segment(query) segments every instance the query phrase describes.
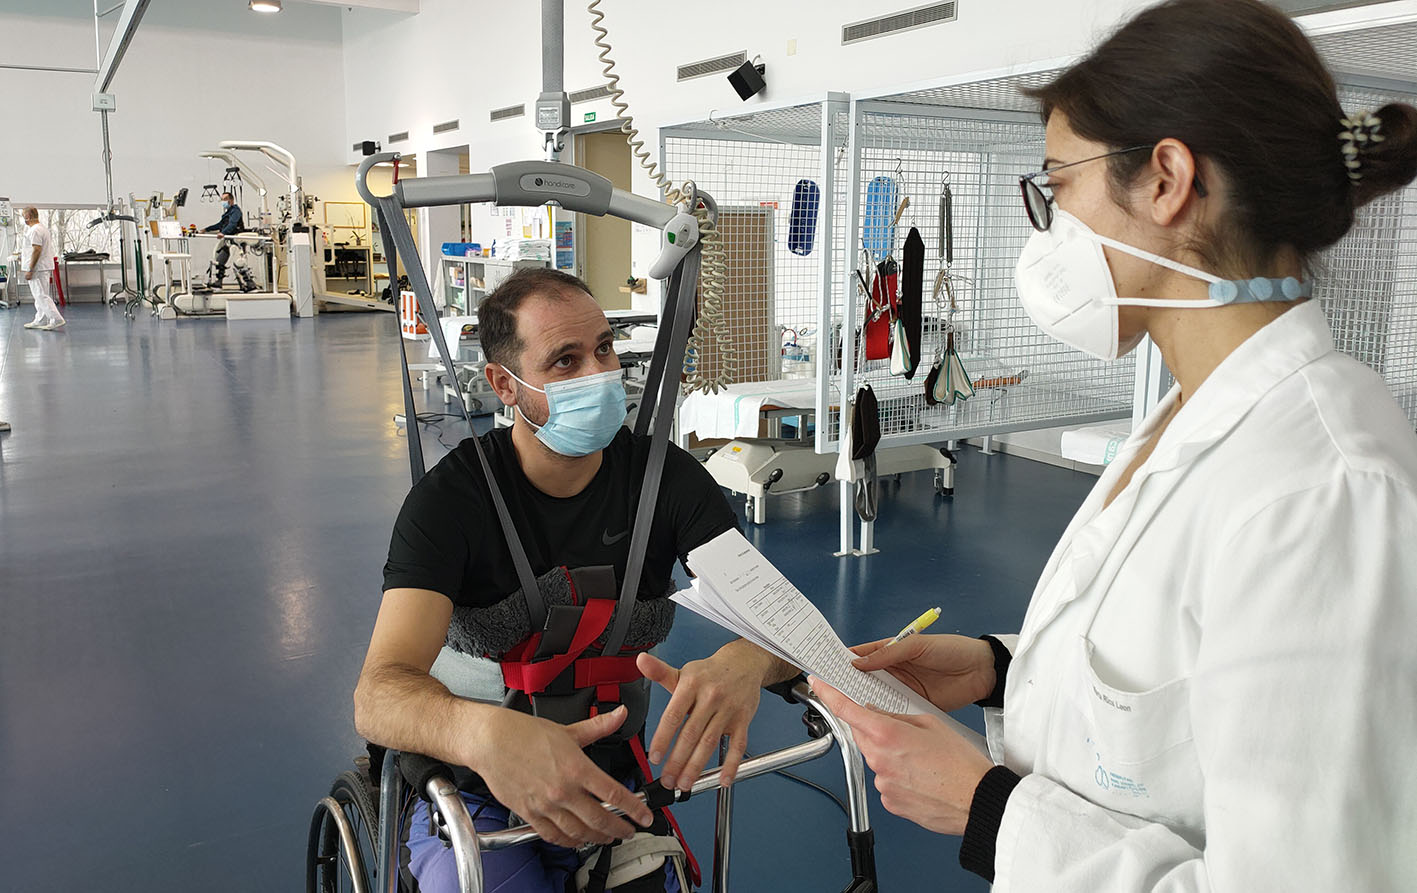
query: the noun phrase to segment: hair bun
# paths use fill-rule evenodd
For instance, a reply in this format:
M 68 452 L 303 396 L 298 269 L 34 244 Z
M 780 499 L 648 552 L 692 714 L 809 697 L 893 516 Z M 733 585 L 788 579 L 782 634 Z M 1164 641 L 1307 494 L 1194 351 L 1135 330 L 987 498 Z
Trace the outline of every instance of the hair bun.
M 1417 108 L 1403 103 L 1390 103 L 1374 111 L 1343 119 L 1340 140 L 1343 160 L 1352 184 L 1354 207 L 1362 206 L 1382 196 L 1402 188 L 1417 178 Z

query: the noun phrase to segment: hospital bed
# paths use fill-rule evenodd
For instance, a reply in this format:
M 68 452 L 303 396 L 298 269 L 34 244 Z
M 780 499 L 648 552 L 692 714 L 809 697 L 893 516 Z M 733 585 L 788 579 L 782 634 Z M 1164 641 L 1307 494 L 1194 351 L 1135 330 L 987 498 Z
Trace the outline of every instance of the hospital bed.
M 690 434 L 702 441 L 729 440 L 711 451 L 705 466 L 720 486 L 745 497 L 745 515 L 755 524 L 766 523 L 766 497 L 809 490 L 827 484 L 834 478 L 838 454 L 815 452 L 813 430 L 815 422 L 817 382 L 813 379 L 783 379 L 734 384 L 716 393 L 694 392 L 684 399 L 679 407 L 678 436 L 680 446 L 688 450 Z M 882 477 L 933 468 L 936 493 L 953 495 L 955 459 L 949 450 L 923 444 L 877 450 L 877 474 Z M 794 419 L 790 435 L 783 421 Z

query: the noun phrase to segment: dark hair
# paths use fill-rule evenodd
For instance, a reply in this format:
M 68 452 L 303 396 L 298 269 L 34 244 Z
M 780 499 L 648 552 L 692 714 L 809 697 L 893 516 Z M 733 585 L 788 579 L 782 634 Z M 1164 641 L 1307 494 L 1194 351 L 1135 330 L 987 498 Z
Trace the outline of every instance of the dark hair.
M 1192 247 L 1218 270 L 1252 276 L 1287 247 L 1304 259 L 1336 242 L 1353 226 L 1355 208 L 1406 185 L 1417 175 L 1417 108 L 1394 102 L 1372 112 L 1381 122 L 1382 141 L 1361 144 L 1359 179 L 1351 181 L 1338 137 L 1345 128 L 1334 81 L 1312 44 L 1288 16 L 1259 0 L 1170 0 L 1140 12 L 1088 56 L 1046 86 L 1024 91 L 1041 102 L 1045 122 L 1054 111 L 1063 111 L 1072 130 L 1084 138 L 1120 149 L 1175 138 L 1221 171 L 1233 216 L 1220 232 L 1204 233 Z M 1129 153 L 1109 159 L 1112 186 L 1119 197 L 1150 160 L 1146 153 Z
M 478 306 L 479 339 L 485 359 L 519 372 L 519 358 L 524 346 L 517 329 L 517 313 L 527 298 L 535 295 L 556 299 L 564 299 L 582 293 L 589 296 L 590 290 L 583 280 L 569 273 L 547 268 L 527 268 L 516 270 L 496 287 Z

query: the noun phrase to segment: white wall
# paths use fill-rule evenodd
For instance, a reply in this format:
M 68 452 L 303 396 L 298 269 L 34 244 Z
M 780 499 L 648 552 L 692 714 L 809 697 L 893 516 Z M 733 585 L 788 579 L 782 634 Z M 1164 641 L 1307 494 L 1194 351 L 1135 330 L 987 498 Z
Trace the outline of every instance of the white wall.
M 191 191 L 184 218 L 201 224 L 214 221 L 219 212 L 214 204 L 196 202 L 203 184 L 221 181 L 225 164 L 196 158 L 196 153 L 224 139 L 271 140 L 294 152 L 308 193 L 330 200 L 355 199 L 347 158 L 340 9 L 293 3 L 277 16 L 258 16 L 235 0 L 185 0 L 151 4 L 112 86 L 119 108 L 110 117 L 115 195 L 147 196 L 158 190 L 170 196 L 184 185 Z M 7 134 L 0 142 L 0 195 L 39 205 L 76 204 L 99 205 L 105 201 L 99 115 L 91 110 L 94 75 L 0 70 Z M 91 0 L 6 0 L 0 7 L 0 63 L 96 68 Z M 105 48 L 116 14 L 107 18 L 103 36 Z M 273 175 L 265 179 L 272 192 L 277 192 Z M 245 204 L 257 205 L 253 189 Z
M 715 109 L 725 114 L 791 100 L 820 97 L 829 91 L 865 92 L 956 74 L 987 70 L 1082 52 L 1143 0 L 1071 0 L 1067 3 L 961 0 L 959 21 L 845 47 L 840 44 L 841 25 L 919 4 L 911 0 L 761 2 L 757 0 L 719 0 L 671 7 L 645 0 L 607 0 L 602 4 L 622 84 L 652 156 L 658 158 L 658 126 L 703 118 Z M 542 156 L 541 137 L 529 112 L 541 87 L 540 3 L 494 3 L 489 0 L 423 0 L 421 13 L 411 17 L 360 9 L 344 12 L 346 106 L 349 111 L 345 145 L 371 138 L 390 150 L 411 154 L 466 143 L 474 171 L 505 161 Z M 740 50 L 763 57 L 769 89 L 744 104 L 721 74 L 681 83 L 675 81 L 676 66 Z M 572 91 L 604 83 L 584 2 L 566 3 L 566 89 Z M 644 276 L 657 244 L 653 235 L 637 235 L 633 275 Z M 574 105 L 574 122 L 593 111 L 601 123 L 615 116 L 609 101 Z M 527 103 L 528 116 L 492 123 L 489 110 Z M 463 123 L 459 131 L 433 136 L 432 124 L 456 117 Z M 657 189 L 636 166 L 634 191 L 656 195 Z M 409 130 L 409 141 L 390 145 L 388 134 Z

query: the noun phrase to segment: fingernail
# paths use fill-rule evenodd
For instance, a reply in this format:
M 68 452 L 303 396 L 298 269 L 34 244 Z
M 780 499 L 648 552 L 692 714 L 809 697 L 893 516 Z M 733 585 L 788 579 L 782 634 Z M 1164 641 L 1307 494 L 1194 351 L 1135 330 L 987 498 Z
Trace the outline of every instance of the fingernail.
M 662 786 L 666 789 L 671 789 L 675 787 L 676 777 L 672 775 L 663 775 L 660 780 Z
M 648 758 L 651 763 L 657 763 L 661 762 L 661 758 L 662 754 L 657 751 L 651 751 Z

